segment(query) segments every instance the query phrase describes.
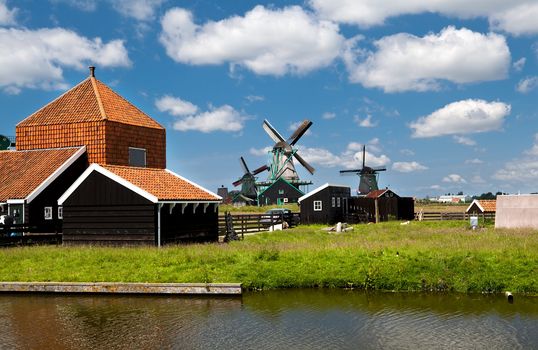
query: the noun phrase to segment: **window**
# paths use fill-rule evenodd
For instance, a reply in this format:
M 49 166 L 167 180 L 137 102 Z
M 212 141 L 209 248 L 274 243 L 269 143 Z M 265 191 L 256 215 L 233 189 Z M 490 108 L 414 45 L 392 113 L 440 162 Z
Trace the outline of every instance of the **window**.
M 314 201 L 313 203 L 314 207 L 314 211 L 321 211 L 322 209 L 322 201 Z
M 278 190 L 278 194 L 284 194 L 284 190 L 283 189 L 279 189 L 281 190 Z
M 52 207 L 44 207 L 44 219 L 47 220 L 52 220 Z
M 283 201 L 284 203 L 288 203 L 288 198 L 284 198 Z
M 139 167 L 146 167 L 146 149 L 139 148 L 129 147 L 129 164 L 130 166 Z
M 59 207 L 58 208 L 58 219 L 64 220 L 63 219 L 63 207 L 61 206 Z
M 335 198 L 337 199 L 337 207 L 340 207 L 341 205 L 341 198 L 339 197 Z
M 335 197 L 332 197 L 332 206 L 334 209 L 335 205 Z

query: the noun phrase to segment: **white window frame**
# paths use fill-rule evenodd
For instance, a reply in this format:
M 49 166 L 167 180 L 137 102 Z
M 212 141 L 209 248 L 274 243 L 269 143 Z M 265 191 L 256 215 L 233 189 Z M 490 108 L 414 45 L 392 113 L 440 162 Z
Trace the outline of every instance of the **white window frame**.
M 336 198 L 337 203 L 337 207 L 340 208 L 341 206 L 341 198 L 339 197 Z
M 53 207 L 49 206 L 48 207 L 44 207 L 44 219 L 47 220 L 52 220 L 53 218 Z
M 320 200 L 316 200 L 318 201 L 313 201 L 313 205 L 314 211 L 322 211 L 322 201 Z
M 141 167 L 147 167 L 147 149 L 143 148 L 133 147 L 129 147 L 129 158 L 128 160 L 129 166 L 135 166 L 131 164 L 130 150 L 143 150 L 144 152 L 144 165 Z M 141 166 L 136 166 L 138 167 L 140 167 Z
M 336 201 L 335 197 L 332 197 L 332 207 L 334 208 L 336 205 Z
M 58 219 L 63 220 L 63 206 L 59 206 L 58 209 L 58 213 L 57 211 L 58 217 Z
M 288 203 L 288 198 L 283 198 L 283 202 L 286 203 Z

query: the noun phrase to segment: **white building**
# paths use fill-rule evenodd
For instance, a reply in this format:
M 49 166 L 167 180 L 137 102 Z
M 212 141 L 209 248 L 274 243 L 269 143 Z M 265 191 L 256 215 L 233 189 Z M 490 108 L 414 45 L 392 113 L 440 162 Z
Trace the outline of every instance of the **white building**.
M 438 202 L 443 203 L 464 203 L 471 202 L 472 198 L 471 196 L 465 195 L 443 195 L 439 197 Z

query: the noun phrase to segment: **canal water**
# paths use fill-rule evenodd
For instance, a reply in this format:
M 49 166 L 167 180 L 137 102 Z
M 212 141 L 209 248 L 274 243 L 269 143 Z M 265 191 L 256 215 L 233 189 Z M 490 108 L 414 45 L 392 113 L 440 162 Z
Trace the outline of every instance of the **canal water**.
M 501 295 L 424 294 L 409 293 L 372 293 L 344 290 L 283 290 L 245 294 L 241 297 L 230 298 L 170 297 L 20 295 L 0 294 L 0 349 L 489 349 L 538 349 L 538 298 L 516 296 L 512 305 Z

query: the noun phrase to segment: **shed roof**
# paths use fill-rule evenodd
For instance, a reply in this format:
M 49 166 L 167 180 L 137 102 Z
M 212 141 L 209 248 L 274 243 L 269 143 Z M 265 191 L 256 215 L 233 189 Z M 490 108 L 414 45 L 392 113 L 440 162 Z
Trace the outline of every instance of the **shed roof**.
M 154 203 L 161 202 L 219 202 L 222 198 L 210 191 L 178 175 L 167 169 L 147 168 L 120 166 L 92 164 L 62 196 L 58 201 L 60 206 L 92 172 L 96 171 L 106 176 L 112 180 L 130 189 Z
M 466 210 L 466 212 L 469 212 L 473 206 L 474 205 L 475 205 L 483 212 L 496 212 L 496 200 L 479 200 L 475 199 L 469 206 Z
M 315 194 L 329 187 L 333 187 L 350 188 L 349 186 L 332 184 L 328 183 L 325 183 L 325 184 L 309 192 L 303 196 L 298 199 L 298 201 L 299 203 L 305 199 L 306 199 Z
M 103 83 L 95 78 L 92 73 L 89 77 L 28 117 L 19 123 L 18 127 L 77 123 L 107 120 L 132 125 L 151 128 L 164 129 L 161 125 Z
M 379 190 L 375 190 L 368 193 L 365 197 L 368 198 L 378 198 L 382 197 L 385 193 L 389 192 L 395 194 L 393 195 L 398 197 L 398 195 L 391 190 L 389 189 L 381 189 Z
M 5 202 L 9 200 L 24 199 L 30 202 L 34 198 L 77 159 L 85 152 L 85 147 L 77 147 L 75 148 L 66 148 L 24 151 L 0 151 L 0 202 Z

